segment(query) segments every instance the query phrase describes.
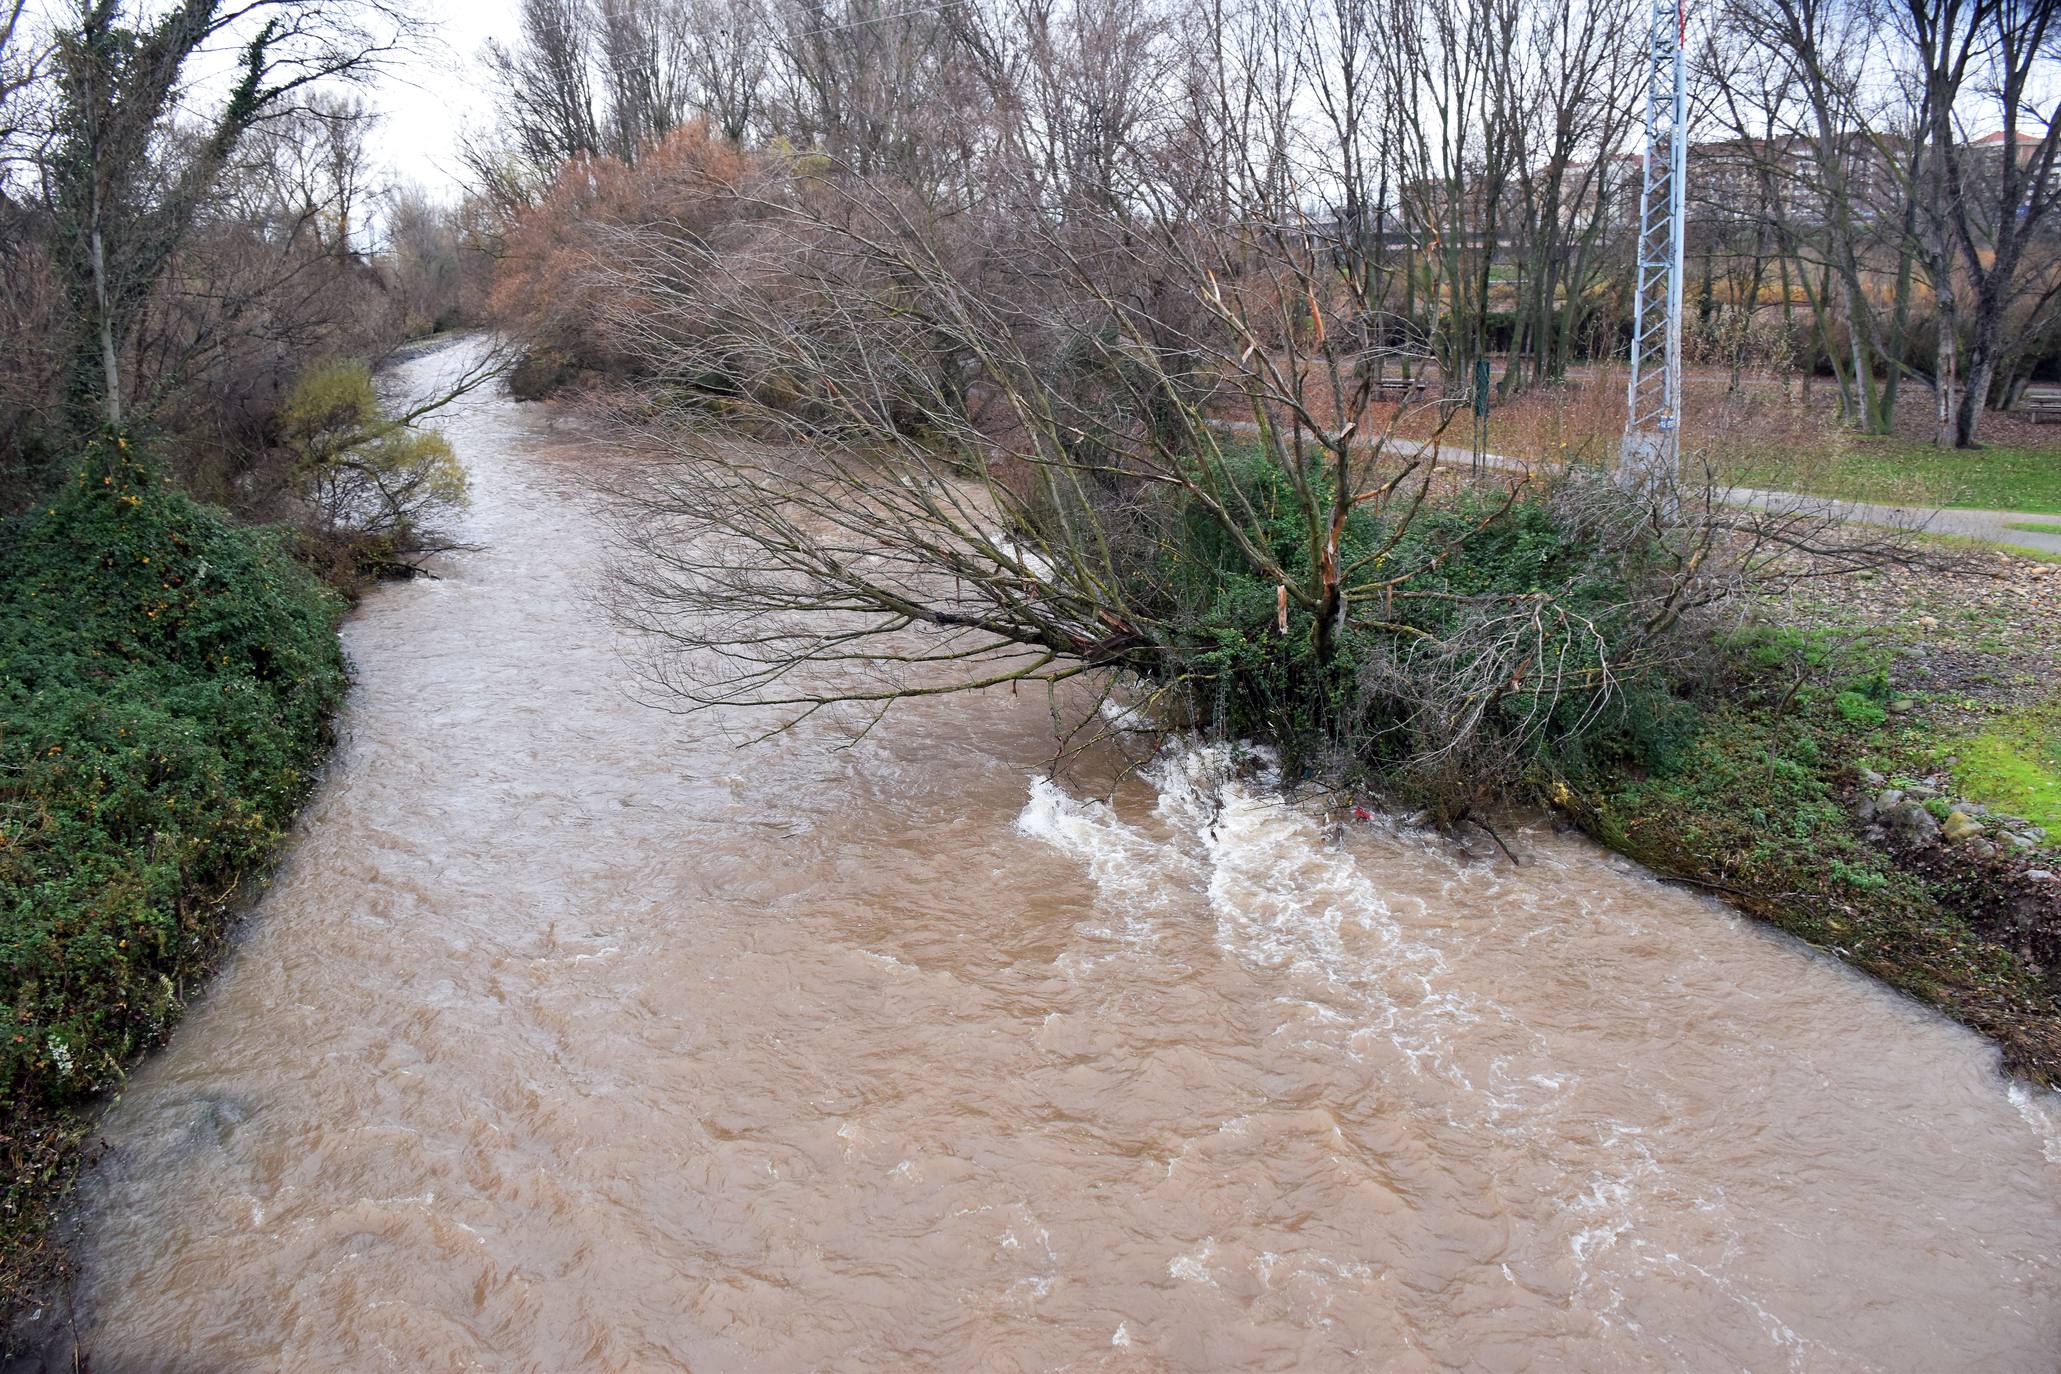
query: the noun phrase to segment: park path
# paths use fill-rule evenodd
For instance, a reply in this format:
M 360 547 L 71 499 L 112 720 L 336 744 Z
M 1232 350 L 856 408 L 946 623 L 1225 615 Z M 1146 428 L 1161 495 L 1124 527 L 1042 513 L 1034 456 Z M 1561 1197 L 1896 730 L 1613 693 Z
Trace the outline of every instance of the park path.
M 1890 505 L 1778 490 L 1734 486 L 1724 496 L 1730 504 L 1811 516 L 1824 515 L 1846 522 L 1920 531 L 1930 534 L 1977 539 L 2061 556 L 2061 516 L 2048 518 L 2028 513 L 1966 508 Z M 1438 460 L 1449 465 L 1475 462 L 1473 449 L 1452 444 L 1438 445 Z M 1524 471 L 1533 466 L 1524 460 L 1494 453 L 1483 453 L 1480 462 L 1497 470 Z M 1387 447 L 1411 456 L 1433 446 L 1426 442 L 1390 439 Z M 2011 528 L 2013 524 L 2044 522 L 2056 525 L 2052 531 Z
M 2049 518 L 2052 530 L 2011 529 L 2012 524 L 2041 521 L 2042 517 L 2026 513 L 1964 508 L 1910 507 L 1861 502 L 1784 492 L 1737 488 L 1730 493 L 1732 501 L 1764 509 L 1781 508 L 1807 512 L 1818 508 L 1846 522 L 1921 530 L 1931 534 L 1970 538 L 2061 556 L 2061 517 Z

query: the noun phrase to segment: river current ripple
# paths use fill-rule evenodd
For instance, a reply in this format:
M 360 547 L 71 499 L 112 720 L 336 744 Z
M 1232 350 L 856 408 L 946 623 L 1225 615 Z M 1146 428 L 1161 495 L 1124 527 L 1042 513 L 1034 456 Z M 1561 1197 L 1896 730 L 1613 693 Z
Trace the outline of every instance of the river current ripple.
M 915 702 L 854 745 L 811 727 L 744 750 L 725 721 L 644 704 L 598 597 L 613 548 L 592 487 L 612 459 L 549 411 L 475 394 L 444 423 L 473 480 L 472 538 L 441 578 L 376 591 L 345 628 L 358 676 L 332 769 L 220 980 L 106 1120 L 107 1154 L 82 1187 L 80 1317 L 95 1371 L 424 1370 L 962 1371 L 1535 1370 L 2053 1371 L 2061 1360 L 2061 1133 L 2049 1099 L 2009 1085 L 1973 1035 L 1724 910 L 1543 827 L 1514 837 L 1524 868 L 1381 823 L 1332 832 L 1220 748 L 1174 747 L 1117 787 L 1045 780 L 1051 722 L 1041 693 Z M 452 354 L 407 364 L 401 383 L 427 386 Z

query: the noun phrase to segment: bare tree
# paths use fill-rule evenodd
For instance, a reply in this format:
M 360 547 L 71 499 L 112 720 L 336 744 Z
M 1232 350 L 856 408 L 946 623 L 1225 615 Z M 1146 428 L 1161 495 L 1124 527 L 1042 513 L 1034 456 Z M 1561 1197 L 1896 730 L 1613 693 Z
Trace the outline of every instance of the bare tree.
M 889 174 L 915 184 L 963 183 L 968 154 L 964 127 L 955 127 L 953 115 L 967 108 L 963 98 L 976 82 L 964 59 L 950 5 L 909 7 L 896 0 L 776 0 L 773 43 L 780 59 L 771 83 L 781 132 L 864 175 Z
M 735 143 L 755 128 L 767 98 L 775 34 L 760 0 L 524 0 L 514 39 L 489 43 L 485 60 L 497 83 L 498 138 L 521 166 L 503 166 L 497 148 L 469 147 L 466 160 L 479 186 L 520 205 L 567 160 L 604 152 L 631 164 L 651 145 L 692 118 L 704 117 Z M 834 24 L 817 48 L 824 53 L 845 53 L 850 47 Z M 862 70 L 839 73 L 838 82 Z
M 366 220 L 375 176 L 365 141 L 376 120 L 361 101 L 342 95 L 316 93 L 294 110 L 253 130 L 225 177 L 221 211 L 242 222 L 263 225 L 273 237 L 287 238 L 306 233 L 321 251 L 341 255 L 370 244 Z
M 1616 155 L 1631 133 L 1641 67 L 1624 35 L 1635 30 L 1640 15 L 1626 0 L 1585 0 L 1527 10 L 1521 19 L 1511 62 L 1493 72 L 1492 118 L 1508 122 L 1516 133 L 1512 176 L 1516 213 L 1512 225 L 1516 318 L 1501 390 L 1506 395 L 1529 383 L 1563 378 L 1583 323 L 1584 302 L 1605 266 L 1606 233 L 1629 191 L 1629 161 Z M 1519 364 L 1529 354 L 1528 374 Z
M 48 51 L 31 33 L 25 0 L 8 0 L 0 5 L 0 194 L 4 194 L 16 165 L 33 155 L 41 141 L 38 116 L 31 97 L 47 66 Z
M 1949 3 L 1938 17 L 1913 23 L 1916 31 L 1935 39 L 1930 46 L 1942 84 L 1972 52 L 1980 55 L 1980 95 L 2000 126 L 1994 143 L 1967 141 L 1942 127 L 1948 105 L 1936 116 L 1932 155 L 1939 160 L 1938 186 L 1945 200 L 1940 210 L 1972 286 L 1967 377 L 1953 428 L 1956 447 L 1976 447 L 1981 412 L 1989 403 L 2000 360 L 2005 356 L 2003 325 L 2023 280 L 2026 254 L 2052 216 L 2061 188 L 2055 177 L 2057 153 L 2061 153 L 2061 107 L 2050 104 L 2043 117 L 2034 105 L 2041 75 L 2051 85 L 2061 53 L 2061 35 L 2052 5 L 2014 0 L 1981 0 L 1965 7 Z M 1958 40 L 1947 26 L 1959 17 L 1972 35 Z
M 641 495 L 624 614 L 673 645 L 656 670 L 692 703 L 772 707 L 772 724 L 839 704 L 878 709 L 906 696 L 1117 671 L 1151 682 L 1196 719 L 1228 725 L 1315 710 L 1322 728 L 1416 759 L 1427 787 L 1464 793 L 1498 774 L 1485 762 L 1610 711 L 1624 686 L 1684 653 L 1683 628 L 1791 554 L 1820 572 L 1869 560 L 1825 515 L 1741 510 L 1705 496 L 1680 526 L 1579 475 L 1541 491 L 1515 481 L 1466 492 L 1443 478 L 1438 446 L 1393 439 L 1345 322 L 1355 313 L 1324 237 L 1250 213 L 1213 222 L 1119 208 L 1050 219 L 1042 175 L 1019 183 L 1004 267 L 983 246 L 998 224 L 968 225 L 905 187 L 833 174 L 704 189 L 737 205 L 728 228 L 686 237 L 649 224 L 613 228 L 587 282 L 620 348 L 643 357 L 654 385 L 630 407 L 643 434 L 680 455 Z M 1544 509 L 1565 533 L 1569 558 L 1515 586 L 1454 583 L 1445 575 L 1476 546 L 1511 539 Z M 1184 204 L 1192 167 L 1125 168 L 1147 203 Z M 694 379 L 726 378 L 697 402 Z
M 1882 382 L 1902 368 L 1907 309 L 1893 302 L 1885 320 L 1870 282 L 1888 261 L 1904 261 L 1912 250 L 1912 186 L 1897 164 L 1903 150 L 1886 137 L 1886 85 L 1868 80 L 1869 67 L 1886 61 L 1880 30 L 1864 6 L 1820 0 L 1731 0 L 1724 17 L 1741 37 L 1733 55 L 1747 62 L 1759 91 L 1745 102 L 1723 72 L 1711 73 L 1717 88 L 1713 112 L 1728 119 L 1739 161 L 1754 166 L 1756 179 L 1773 188 L 1766 201 L 1776 221 L 1776 236 L 1798 263 L 1797 283 L 1809 302 L 1822 354 L 1834 372 L 1844 414 L 1869 433 L 1892 429 L 1895 391 Z
M 1733 40 L 1713 47 L 1707 73 L 1708 108 L 1733 134 L 1733 148 L 1759 161 L 1765 209 L 1786 287 L 1791 266 L 1848 415 L 1871 432 L 1893 429 L 1899 387 L 1906 375 L 1930 383 L 1936 393 L 1938 441 L 1973 447 L 1983 408 L 2008 399 L 2024 342 L 2037 339 L 2060 290 L 2051 249 L 2040 250 L 2053 209 L 2056 129 L 2032 104 L 2051 79 L 2057 53 L 2051 6 L 1995 0 L 1732 0 L 1721 13 Z M 1919 276 L 1930 292 L 1937 337 L 1929 374 L 1907 355 L 1918 326 Z M 1725 179 L 1716 195 L 1737 191 L 1736 179 Z
M 696 112 L 691 51 L 696 40 L 689 11 L 670 0 L 598 0 L 598 55 L 605 91 L 605 143 L 617 157 L 633 162 L 646 144 L 669 133 Z
M 593 92 L 594 13 L 590 0 L 522 0 L 514 41 L 490 40 L 484 60 L 499 87 L 497 106 L 505 135 L 528 164 L 548 174 L 564 160 L 601 151 L 601 128 Z
M 1390 48 L 1401 92 L 1399 178 L 1403 208 L 1416 242 L 1414 254 L 1424 276 L 1420 288 L 1432 315 L 1428 331 L 1450 404 L 1460 399 L 1474 360 L 1489 352 L 1488 322 L 1499 241 L 1505 229 L 1506 196 L 1516 170 L 1519 142 L 1513 123 L 1502 115 L 1495 99 L 1495 73 L 1515 62 L 1521 7 L 1512 0 L 1417 0 L 1395 7 Z
M 48 122 L 41 107 L 49 56 L 46 46 L 31 35 L 25 0 L 0 4 L 0 503 L 15 505 L 18 485 L 26 478 L 24 453 L 31 435 L 55 418 L 46 412 L 46 401 L 66 353 L 62 295 L 51 287 L 46 218 L 34 203 L 33 175 L 43 147 Z
M 406 333 L 415 334 L 448 327 L 468 314 L 467 292 L 478 290 L 478 260 L 470 252 L 463 227 L 463 207 L 449 207 L 433 200 L 417 186 L 404 185 L 389 188 L 383 197 L 384 242 L 381 258 Z
M 318 82 L 365 77 L 409 35 L 405 17 L 377 0 L 319 5 L 309 0 L 187 0 L 151 19 L 132 18 L 122 0 L 81 0 L 72 24 L 61 32 L 55 56 L 59 96 L 58 136 L 47 173 L 58 231 L 59 265 L 80 319 L 85 348 L 74 371 L 78 409 L 118 428 L 126 417 L 122 354 L 131 345 L 137 315 L 205 205 L 211 190 L 243 138 L 258 124 L 291 108 L 297 95 Z M 215 43 L 237 44 L 237 72 L 219 109 L 182 149 L 163 137 L 171 104 L 192 58 Z
M 680 14 L 686 37 L 682 61 L 696 107 L 725 138 L 740 144 L 757 127 L 767 95 L 773 36 L 768 14 L 762 0 L 686 0 Z
M 242 510 L 267 511 L 276 472 L 268 461 L 278 407 L 294 379 L 314 360 L 379 358 L 415 326 L 401 293 L 393 289 L 395 268 L 366 137 L 370 119 L 353 99 L 317 94 L 295 110 L 258 126 L 242 141 L 155 288 L 138 306 L 125 356 L 130 406 L 151 419 L 153 453 L 194 491 Z

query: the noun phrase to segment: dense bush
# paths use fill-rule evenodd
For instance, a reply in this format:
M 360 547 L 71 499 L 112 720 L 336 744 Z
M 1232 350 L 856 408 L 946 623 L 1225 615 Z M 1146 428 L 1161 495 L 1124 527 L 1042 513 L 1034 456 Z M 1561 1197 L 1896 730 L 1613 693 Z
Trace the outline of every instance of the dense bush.
M 1393 586 L 1366 594 L 1330 646 L 1323 646 L 1307 611 L 1281 608 L 1275 584 L 1259 576 L 1221 522 L 1191 508 L 1172 521 L 1148 580 L 1164 586 L 1174 605 L 1166 619 L 1193 630 L 1171 648 L 1174 672 L 1189 681 L 1198 720 L 1233 736 L 1268 740 L 1291 764 L 1346 761 L 1445 805 L 1463 805 L 1514 783 L 1518 772 L 1535 763 L 1578 766 L 1598 748 L 1645 766 L 1677 745 L 1692 711 L 1671 692 L 1696 635 L 1678 636 L 1656 663 L 1637 551 L 1605 541 L 1566 491 L 1549 487 L 1518 501 L 1455 489 L 1399 518 L 1356 507 L 1343 523 L 1339 559 L 1363 586 L 1405 573 Z M 1268 555 L 1293 579 L 1311 575 L 1309 544 L 1288 473 L 1256 451 L 1234 468 L 1242 499 Z
M 505 252 L 496 269 L 491 305 L 497 324 L 525 350 L 526 362 L 512 382 L 519 399 L 539 398 L 580 371 L 626 376 L 643 370 L 634 348 L 627 350 L 608 306 L 622 306 L 624 293 L 616 267 L 625 251 L 624 235 L 658 231 L 665 239 L 701 244 L 710 242 L 735 220 L 751 213 L 747 198 L 759 163 L 699 123 L 690 123 L 648 147 L 633 165 L 604 155 L 567 162 L 533 204 L 522 209 L 508 229 Z
M 182 985 L 208 961 L 238 881 L 264 864 L 313 778 L 346 677 L 333 627 L 340 603 L 282 552 L 274 534 L 233 526 L 222 513 L 191 500 L 122 448 L 92 453 L 68 488 L 14 525 L 0 551 L 0 1020 L 0 1117 L 19 1123 L 116 1083 L 129 1056 L 162 1036 L 179 1013 Z

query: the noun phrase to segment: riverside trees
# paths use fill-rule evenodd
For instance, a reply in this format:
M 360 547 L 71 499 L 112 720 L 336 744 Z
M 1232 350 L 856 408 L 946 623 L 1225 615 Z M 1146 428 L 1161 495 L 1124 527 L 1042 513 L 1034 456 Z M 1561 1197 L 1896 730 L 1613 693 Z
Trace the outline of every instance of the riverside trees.
M 140 7 L 114 0 L 83 0 L 41 26 L 17 6 L 0 31 L 0 289 L 12 326 L 0 341 L 0 502 L 15 507 L 36 493 L 70 454 L 104 428 L 146 430 L 180 476 L 202 494 L 273 518 L 287 513 L 264 504 L 279 491 L 271 415 L 302 369 L 336 356 L 372 357 L 458 310 L 457 229 L 445 212 L 397 203 L 376 180 L 363 146 L 369 115 L 349 93 L 418 35 L 415 20 L 384 0 L 319 5 L 300 0 L 183 0 L 174 6 Z M 387 226 L 407 232 L 407 251 L 384 252 Z
M 1333 749 L 1382 765 L 1443 806 L 1464 808 L 1538 754 L 1607 728 L 1627 748 L 1667 719 L 1671 678 L 1697 653 L 1713 611 L 1744 583 L 1855 567 L 1895 552 L 1794 511 L 1742 511 L 1684 492 L 1695 518 L 1672 522 L 1579 472 L 1550 482 L 1452 482 L 1436 447 L 1393 439 L 1384 363 L 1432 358 L 1453 323 L 1395 326 L 1397 295 L 1440 300 L 1445 261 L 1332 212 L 1344 181 L 1331 135 L 1306 129 L 1299 112 L 1320 98 L 1356 140 L 1382 103 L 1346 73 L 1325 29 L 1262 14 L 1048 10 L 1021 28 L 961 12 L 927 71 L 946 106 L 842 128 L 840 152 L 737 148 L 700 123 L 647 146 L 634 166 L 603 157 L 573 163 L 537 207 L 514 217 L 499 293 L 512 328 L 613 371 L 627 420 L 678 455 L 647 491 L 623 610 L 674 648 L 657 667 L 693 703 L 771 707 L 772 719 L 1001 682 L 1051 685 L 1089 673 L 1143 683 L 1176 717 L 1277 740 L 1305 764 Z M 1460 256 L 1471 275 L 1489 255 L 1477 241 Z
M 58 29 L 53 60 L 57 81 L 53 146 L 45 164 L 54 221 L 54 257 L 72 309 L 82 324 L 72 386 L 79 403 L 115 429 L 123 424 L 132 384 L 124 379 L 124 360 L 134 346 L 140 311 L 184 241 L 246 135 L 305 87 L 367 71 L 396 40 L 397 14 L 372 0 L 357 6 L 317 6 L 292 0 L 186 0 L 160 15 L 132 17 L 122 0 L 83 0 L 74 21 Z M 239 48 L 233 84 L 209 120 L 178 141 L 165 138 L 169 108 L 194 56 L 208 45 L 228 40 Z M 381 22 L 375 31 L 361 22 L 367 15 Z
M 496 65 L 507 74 L 503 115 L 511 146 L 531 161 L 528 194 L 549 183 L 560 157 L 605 151 L 633 163 L 647 141 L 696 116 L 735 144 L 806 149 L 859 174 L 956 189 L 969 205 L 997 156 L 1032 164 L 1053 194 L 1127 196 L 1113 180 L 1124 144 L 1176 120 L 1196 128 L 1232 107 L 1253 141 L 1236 154 L 1240 184 L 1273 179 L 1312 229 L 1357 242 L 1376 306 L 1362 333 L 1395 350 L 1376 364 L 1402 374 L 1434 370 L 1449 401 L 1467 398 L 1476 358 L 1500 358 L 1499 400 L 1622 351 L 1636 192 L 1643 11 L 1618 0 L 1503 1 L 1177 0 L 1120 7 L 1093 0 L 964 0 L 912 9 L 859 0 L 756 0 L 721 12 L 684 0 L 538 0 Z M 1830 376 L 1847 423 L 1888 433 L 1913 390 L 1933 392 L 1940 442 L 1975 445 L 1984 408 L 2009 404 L 2033 374 L 2061 370 L 2061 242 L 2051 216 L 2058 132 L 2046 103 L 2060 67 L 2052 7 L 1995 0 L 1728 1 L 1694 13 L 1690 330 L 1706 355 L 1738 372 L 1752 359 L 1784 358 Z M 542 126 L 587 130 L 538 141 Z
M 1726 137 L 1715 176 L 1704 176 L 1700 193 L 1715 207 L 1728 199 L 1757 209 L 1710 215 L 1705 264 L 1750 252 L 1757 266 L 1775 246 L 1786 298 L 1791 280 L 1810 308 L 1813 346 L 1835 378 L 1845 412 L 1870 433 L 1891 431 L 1901 382 L 1910 377 L 1934 391 L 1939 442 L 1974 447 L 1985 407 L 2010 403 L 2034 368 L 2053 368 L 2052 340 L 2061 288 L 2061 246 L 2053 222 L 2060 129 L 2049 92 L 2061 61 L 2054 6 L 2005 0 L 1913 0 L 1892 4 L 1818 4 L 1792 0 L 1727 0 L 1701 66 L 1711 125 Z

